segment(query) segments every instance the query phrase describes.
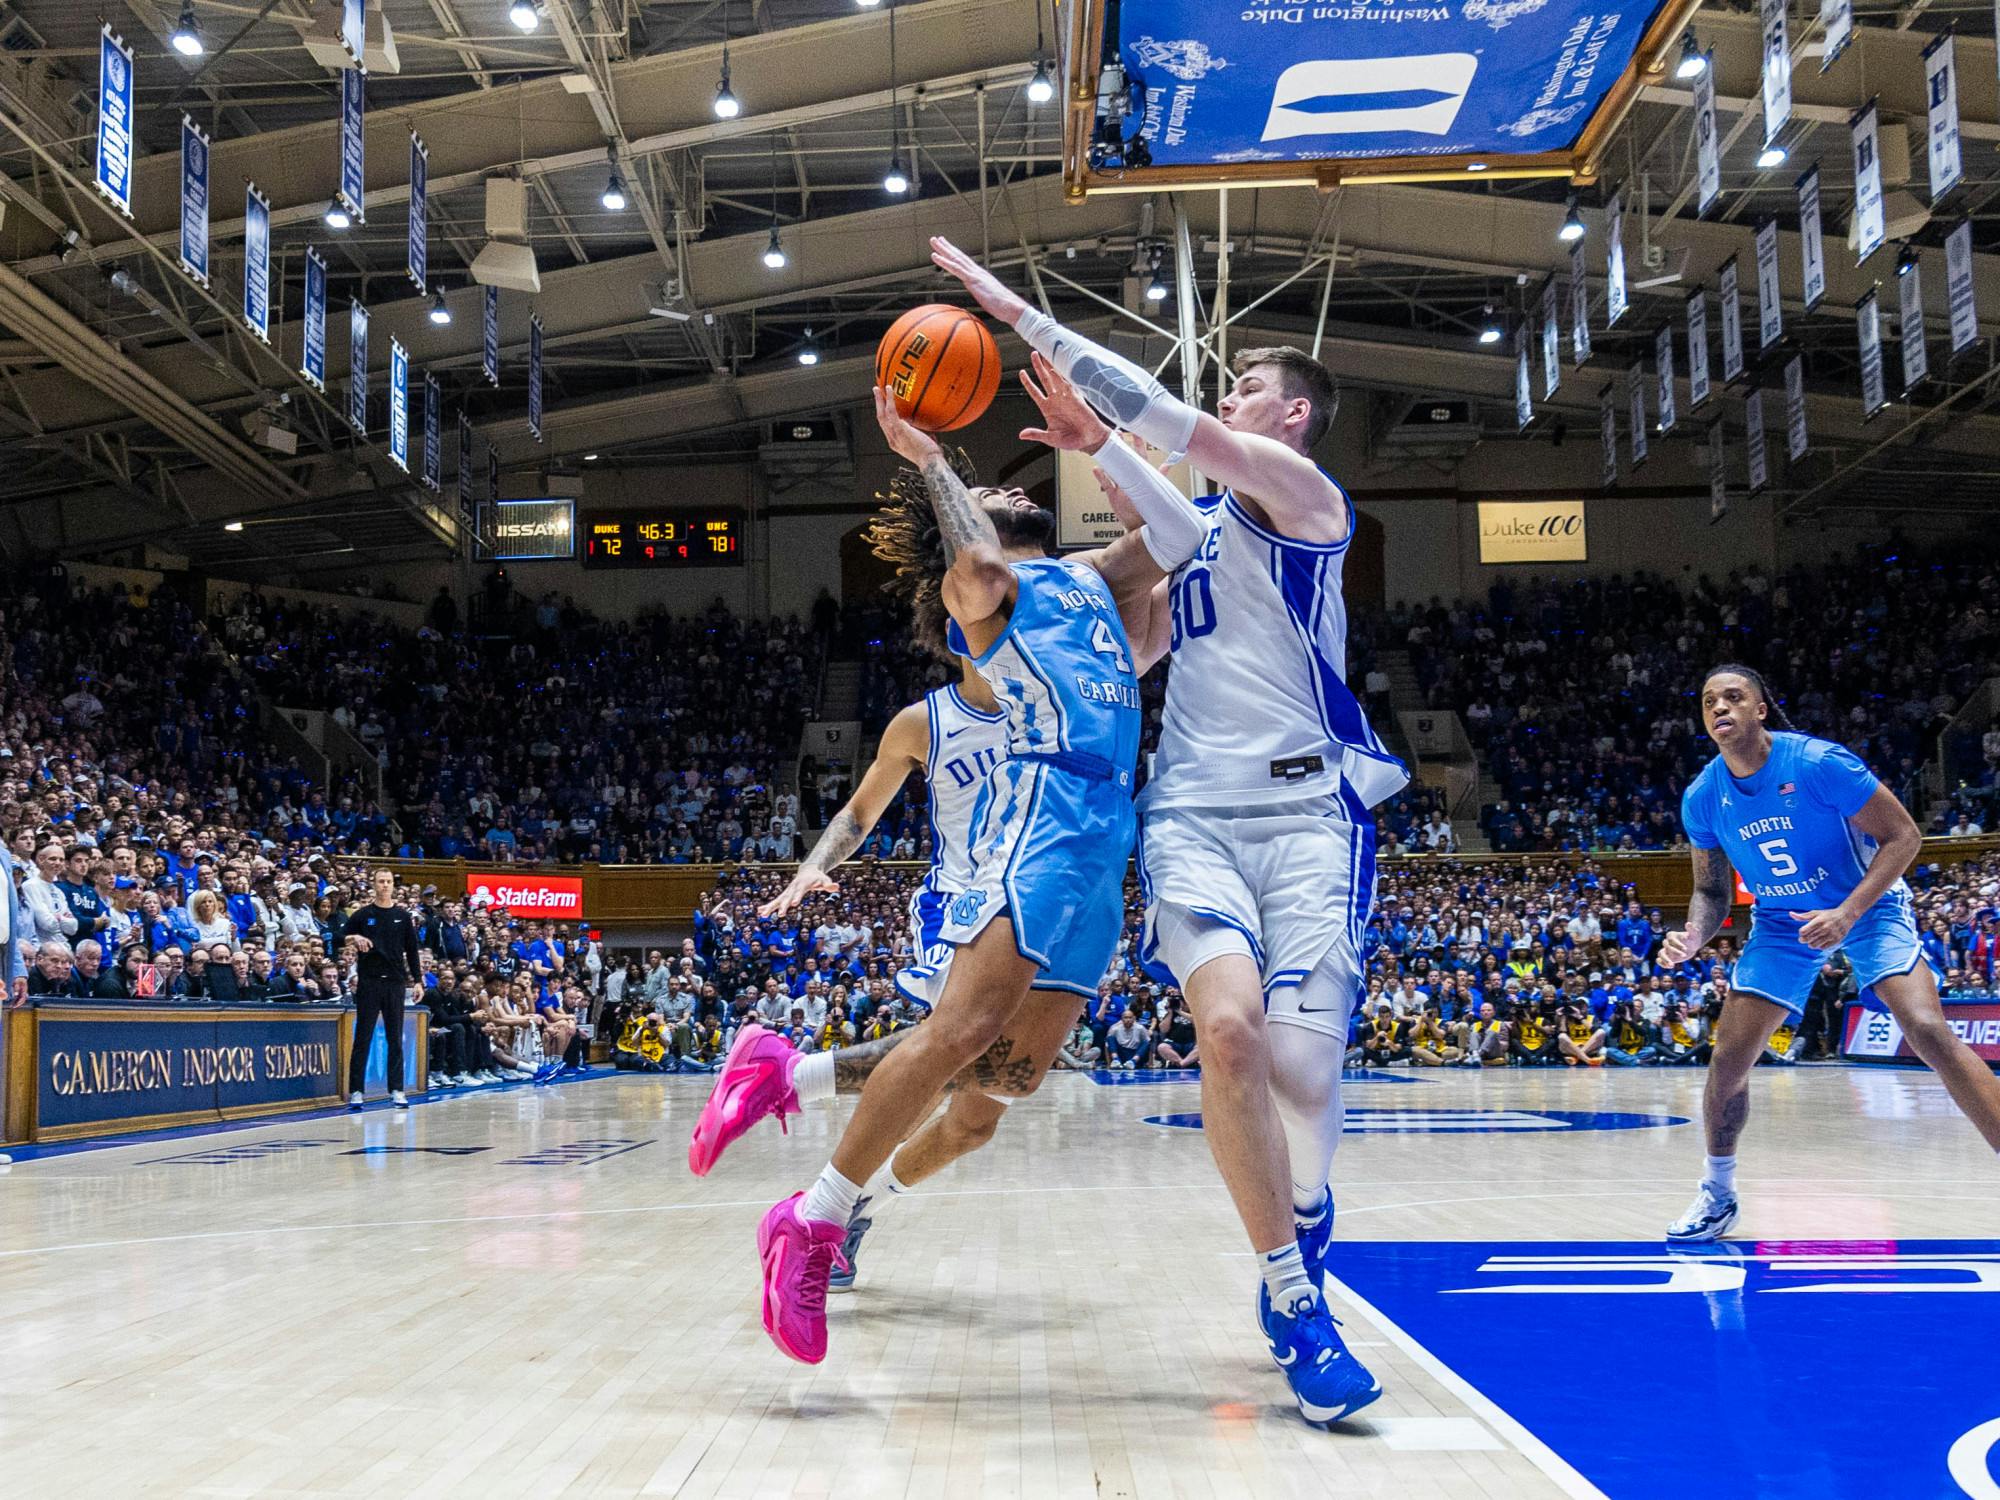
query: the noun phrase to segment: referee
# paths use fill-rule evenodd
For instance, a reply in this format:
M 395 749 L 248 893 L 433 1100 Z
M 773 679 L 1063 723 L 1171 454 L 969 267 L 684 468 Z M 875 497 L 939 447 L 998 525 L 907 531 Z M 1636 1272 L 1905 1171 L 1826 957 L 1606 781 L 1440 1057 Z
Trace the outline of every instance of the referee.
M 403 1027 L 405 998 L 419 981 L 421 965 L 414 923 L 409 911 L 395 904 L 395 876 L 391 870 L 377 867 L 372 876 L 372 899 L 349 916 L 345 931 L 358 952 L 355 1025 L 349 1067 L 349 1110 L 362 1109 L 367 1057 L 379 1018 L 387 1024 L 387 1072 L 391 1103 L 398 1108 L 409 1107 L 404 1087 Z

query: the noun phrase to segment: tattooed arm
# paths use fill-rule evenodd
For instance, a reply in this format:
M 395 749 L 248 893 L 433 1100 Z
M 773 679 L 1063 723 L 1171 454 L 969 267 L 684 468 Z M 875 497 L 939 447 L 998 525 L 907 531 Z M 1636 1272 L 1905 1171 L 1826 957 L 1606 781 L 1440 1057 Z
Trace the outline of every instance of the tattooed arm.
M 1661 962 L 1670 968 L 1687 962 L 1713 938 L 1728 914 L 1734 896 L 1730 864 L 1721 850 L 1696 847 L 1692 850 L 1694 873 L 1694 886 L 1685 927 L 1668 933 L 1660 949 Z
M 852 855 L 882 815 L 910 773 L 924 769 L 928 747 L 928 715 L 923 703 L 908 705 L 893 718 L 881 738 L 876 757 L 849 800 L 832 818 L 816 845 L 781 894 L 758 909 L 760 917 L 789 913 L 813 892 L 839 890 L 829 873 Z

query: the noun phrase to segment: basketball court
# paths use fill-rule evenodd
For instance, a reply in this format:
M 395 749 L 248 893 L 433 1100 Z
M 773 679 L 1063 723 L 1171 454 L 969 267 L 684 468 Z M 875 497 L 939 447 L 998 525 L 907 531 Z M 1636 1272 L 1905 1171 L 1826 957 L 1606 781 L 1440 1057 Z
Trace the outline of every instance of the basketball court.
M 2000 1409 L 1990 1350 L 2000 1338 L 2000 1196 L 1989 1155 L 1925 1072 L 1835 1066 L 1759 1072 L 1739 1238 L 1708 1253 L 1667 1254 L 1659 1238 L 1698 1171 L 1701 1072 L 1361 1074 L 1339 1167 L 1335 1308 L 1387 1391 L 1365 1414 L 1329 1433 L 1304 1426 L 1253 1331 L 1253 1267 L 1199 1130 L 1198 1086 L 1173 1075 L 1060 1076 L 1015 1108 L 991 1147 L 883 1216 L 863 1246 L 857 1291 L 832 1299 L 830 1358 L 810 1372 L 778 1355 L 759 1328 L 753 1232 L 762 1209 L 817 1171 L 847 1113 L 845 1103 L 752 1132 L 704 1182 L 687 1174 L 684 1146 L 706 1079 L 628 1077 L 486 1092 L 397 1112 L 323 1116 L 18 1159 L 0 1185 L 0 1297 L 12 1311 L 0 1376 L 0 1424 L 12 1494 L 312 1495 L 1011 1496 L 1669 1496 L 1994 1497 Z

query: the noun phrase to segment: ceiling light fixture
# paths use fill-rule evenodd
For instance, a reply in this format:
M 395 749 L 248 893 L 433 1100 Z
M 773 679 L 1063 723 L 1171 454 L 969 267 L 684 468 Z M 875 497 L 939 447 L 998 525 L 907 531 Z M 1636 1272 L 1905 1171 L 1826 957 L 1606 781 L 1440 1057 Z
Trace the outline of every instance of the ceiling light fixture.
M 435 325 L 442 326 L 449 325 L 454 319 L 441 288 L 435 292 L 428 314 L 429 321 Z
M 537 30 L 540 24 L 540 9 L 535 0 L 513 0 L 508 12 L 510 21 L 522 33 L 531 33 Z
M 891 156 L 883 180 L 883 190 L 893 196 L 902 196 L 910 190 L 910 181 L 905 172 L 900 149 L 900 127 L 897 109 L 898 81 L 896 58 L 896 45 L 895 6 L 892 0 L 888 10 L 891 72 L 891 101 L 889 106 L 891 129 Z
M 1491 303 L 1484 306 L 1484 319 L 1478 335 L 1478 342 L 1482 345 L 1491 345 L 1498 344 L 1504 336 L 1503 329 Z
M 763 265 L 772 270 L 780 270 L 785 268 L 788 263 L 788 258 L 780 239 L 777 227 L 774 222 L 771 228 L 767 246 L 762 255 Z
M 1756 164 L 1759 169 L 1767 170 L 1780 166 L 1786 161 L 1788 153 L 1783 145 L 1774 140 L 1765 144 L 1756 159 Z
M 1586 227 L 1580 216 L 1575 195 L 1572 194 L 1568 200 L 1566 217 L 1558 232 L 1558 239 L 1565 244 L 1573 244 L 1585 237 Z
M 344 230 L 352 226 L 352 217 L 345 205 L 336 198 L 330 202 L 323 215 L 323 222 L 330 228 L 337 230 Z
M 815 366 L 819 363 L 819 355 L 813 340 L 812 329 L 808 326 L 805 331 L 805 342 L 797 353 L 797 360 L 800 365 L 808 367 Z
M 738 118 L 742 111 L 741 102 L 732 91 L 729 55 L 730 19 L 728 2 L 724 0 L 722 21 L 723 39 L 719 86 L 713 101 L 713 111 L 718 118 L 726 120 Z
M 194 13 L 192 0 L 184 0 L 176 26 L 170 37 L 170 43 L 177 52 L 187 57 L 197 57 L 203 55 L 205 48 Z
M 606 210 L 612 212 L 622 212 L 627 208 L 628 202 L 621 176 L 614 166 L 611 171 L 600 201 Z
M 1036 70 L 1026 89 L 1027 99 L 1033 104 L 1046 104 L 1054 98 L 1055 88 L 1049 72 L 1045 46 L 1041 0 L 1035 0 L 1037 32 L 1036 45 Z
M 1707 60 L 1699 50 L 1690 29 L 1683 34 L 1680 58 L 1676 68 L 1676 78 L 1685 81 L 1699 77 L 1707 68 Z

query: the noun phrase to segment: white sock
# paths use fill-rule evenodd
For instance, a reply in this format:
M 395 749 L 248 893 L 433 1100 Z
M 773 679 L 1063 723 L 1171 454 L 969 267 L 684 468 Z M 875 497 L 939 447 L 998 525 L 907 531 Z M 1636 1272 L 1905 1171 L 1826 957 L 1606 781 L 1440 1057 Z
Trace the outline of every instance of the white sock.
M 1726 1194 L 1733 1194 L 1736 1163 L 1735 1155 L 1723 1157 L 1708 1155 L 1705 1159 L 1706 1165 L 1703 1181 Z
M 894 1154 L 871 1178 L 863 1188 L 862 1195 L 877 1210 L 891 1200 L 909 1194 L 914 1190 L 912 1186 L 904 1183 L 896 1176 L 894 1169 Z
M 1324 1183 L 1313 1189 L 1303 1190 L 1294 1182 L 1293 1195 L 1295 1219 L 1302 1224 L 1315 1226 L 1332 1205 L 1329 1186 Z
M 809 1053 L 801 1058 L 792 1075 L 792 1084 L 801 1106 L 833 1099 L 836 1089 L 834 1052 Z
M 800 1218 L 833 1222 L 845 1226 L 850 1220 L 854 1206 L 861 1193 L 861 1187 L 846 1178 L 829 1163 L 805 1194 L 798 1208 Z
M 1307 1275 L 1299 1245 L 1294 1241 L 1281 1248 L 1261 1255 L 1259 1261 L 1264 1284 L 1275 1309 L 1290 1316 L 1295 1316 L 1318 1297 Z

